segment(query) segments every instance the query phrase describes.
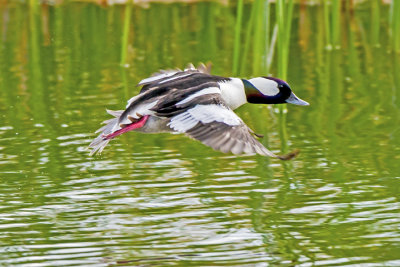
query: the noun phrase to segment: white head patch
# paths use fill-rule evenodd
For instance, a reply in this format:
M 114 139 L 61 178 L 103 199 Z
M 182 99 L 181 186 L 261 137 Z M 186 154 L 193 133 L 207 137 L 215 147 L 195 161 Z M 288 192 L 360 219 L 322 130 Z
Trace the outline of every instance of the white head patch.
M 278 94 L 279 92 L 278 83 L 272 80 L 260 77 L 256 77 L 258 78 L 253 78 L 248 80 L 263 94 L 269 96 L 274 96 Z

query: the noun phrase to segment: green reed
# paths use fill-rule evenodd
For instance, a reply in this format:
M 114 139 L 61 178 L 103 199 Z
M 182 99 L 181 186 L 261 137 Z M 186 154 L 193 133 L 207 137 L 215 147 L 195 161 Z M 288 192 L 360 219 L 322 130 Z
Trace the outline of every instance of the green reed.
M 367 61 L 369 48 L 368 43 L 365 37 L 363 39 L 364 33 L 358 34 L 361 30 L 359 28 L 358 21 L 357 21 L 353 11 L 354 11 L 350 1 L 347 1 L 344 6 L 345 10 L 344 11 L 344 18 L 346 22 L 347 28 L 346 32 L 347 38 L 347 44 L 348 56 L 349 60 L 353 64 L 349 65 L 348 72 L 349 76 L 354 77 L 357 81 L 356 77 L 360 76 L 360 65 L 361 65 L 359 56 L 357 48 L 359 41 L 358 35 L 362 35 L 361 36 L 360 40 L 363 45 L 364 43 L 366 61 Z
M 238 0 L 237 6 L 237 10 L 235 28 L 234 42 L 233 61 L 233 67 L 232 71 L 233 75 L 237 75 L 238 74 L 239 64 L 240 48 L 241 36 L 242 25 L 243 7 L 243 0 Z
M 324 1 L 323 3 L 324 9 L 324 17 L 325 35 L 325 40 L 327 45 L 327 49 L 331 49 L 332 48 L 331 33 L 330 13 L 330 6 L 328 1 Z
M 249 20 L 248 19 L 248 24 L 246 28 L 245 35 L 244 45 L 242 51 L 241 61 L 239 73 L 242 75 L 245 73 L 245 69 L 249 68 L 248 67 L 246 63 L 247 63 L 247 59 L 249 58 L 250 49 L 250 45 L 252 41 L 252 30 L 254 26 L 254 18 L 256 15 L 256 10 L 255 6 L 257 5 L 252 5 L 252 7 Z
M 127 54 L 129 39 L 130 26 L 131 16 L 132 5 L 132 1 L 128 1 L 126 5 L 125 4 L 124 19 L 123 32 L 121 46 L 121 58 L 120 63 L 123 67 L 127 62 Z
M 31 61 L 35 64 L 39 61 L 39 48 L 40 50 L 39 44 L 40 40 L 39 40 L 41 32 L 40 33 L 39 19 L 40 21 L 39 6 L 39 1 L 35 0 L 29 0 L 29 24 L 30 36 L 29 34 L 30 48 L 32 53 L 30 53 L 30 57 Z
M 43 86 L 41 86 L 42 77 L 41 60 L 41 44 L 40 46 L 42 33 L 41 30 L 41 25 L 39 5 L 39 1 L 35 0 L 30 0 L 29 3 L 29 47 L 28 51 L 29 59 L 30 82 L 32 87 L 36 87 L 37 90 L 32 90 L 32 99 L 36 100 L 32 102 L 35 108 L 39 105 L 40 101 L 38 101 L 43 95 Z M 38 117 L 38 115 L 43 114 L 38 109 L 35 113 Z
M 277 65 L 278 69 L 277 74 L 280 78 L 286 80 L 287 78 L 287 74 L 289 55 L 290 41 L 292 20 L 293 14 L 293 7 L 294 1 L 292 0 L 284 1 L 286 0 L 277 0 L 275 6 L 276 4 L 276 19 L 278 27 L 277 52 L 278 57 L 277 60 Z
M 244 47 L 241 46 L 241 35 L 243 15 L 243 1 L 238 1 L 235 30 L 233 74 L 245 73 L 245 70 L 251 68 L 251 73 L 253 76 L 260 75 L 266 75 L 273 60 L 275 47 L 276 46 L 277 55 L 275 64 L 277 68 L 276 76 L 282 79 L 286 80 L 289 61 L 289 56 L 291 33 L 291 29 L 293 18 L 294 0 L 277 0 L 275 4 L 275 21 L 270 20 L 271 6 L 270 1 L 264 0 L 255 0 L 252 4 L 249 19 L 246 20 L 247 24 L 245 34 Z M 279 105 L 280 128 L 282 144 L 282 151 L 286 153 L 286 143 L 287 137 L 285 125 L 286 123 L 286 105 Z M 251 64 L 248 63 L 251 57 Z M 271 24 L 276 25 L 271 28 Z
M 371 20 L 372 18 L 371 24 L 372 22 L 371 29 L 371 44 L 375 46 L 377 46 L 379 45 L 380 27 L 380 0 L 373 0 L 370 2 L 371 6 Z
M 293 0 L 277 0 L 275 5 L 276 9 L 276 21 L 278 26 L 277 47 L 277 76 L 282 79 L 286 81 L 287 76 L 289 57 L 290 44 L 291 30 L 293 11 Z M 280 104 L 279 107 L 279 129 L 281 141 L 281 149 L 284 154 L 288 151 L 287 143 L 286 116 L 287 110 L 286 104 Z
M 323 1 L 324 11 L 324 18 L 325 34 L 326 48 L 329 50 L 333 48 L 337 49 L 340 48 L 341 36 L 341 0 L 333 0 L 329 1 Z
M 269 67 L 266 56 L 271 46 L 270 43 L 270 5 L 269 1 L 261 0 L 255 0 L 251 7 L 251 11 L 247 24 L 245 32 L 244 45 L 241 51 L 239 74 L 243 75 L 249 73 L 250 71 L 244 71 L 250 69 L 249 59 L 251 58 L 251 70 L 252 75 L 264 75 L 269 72 Z
M 265 61 L 263 61 L 263 56 L 268 49 L 265 45 L 268 43 L 268 39 L 269 33 L 268 28 L 269 30 L 269 6 L 268 1 L 264 7 L 265 0 L 255 0 L 253 7 L 255 9 L 254 26 L 254 41 L 252 42 L 253 48 L 253 52 L 252 69 L 254 75 L 261 75 L 264 71 Z
M 391 29 L 392 41 L 393 50 L 397 52 L 398 53 L 400 53 L 400 1 L 396 0 L 391 1 L 390 12 L 390 25 Z
M 332 42 L 333 48 L 337 49 L 340 48 L 341 36 L 341 5 L 342 1 L 340 0 L 332 0 L 332 20 Z

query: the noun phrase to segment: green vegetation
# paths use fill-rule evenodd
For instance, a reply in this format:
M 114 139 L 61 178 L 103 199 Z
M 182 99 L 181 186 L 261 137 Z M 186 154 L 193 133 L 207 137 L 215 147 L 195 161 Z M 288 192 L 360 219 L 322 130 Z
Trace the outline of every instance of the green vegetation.
M 124 18 L 124 23 L 122 39 L 121 44 L 122 45 L 121 52 L 121 61 L 120 63 L 122 66 L 127 64 L 127 53 L 129 41 L 129 35 L 130 29 L 131 23 L 130 25 L 131 19 L 131 8 L 132 10 L 131 3 L 133 2 L 129 1 L 128 2 L 125 7 Z
M 29 0 L 26 4 L 29 8 L 29 59 L 32 72 L 31 79 L 38 88 L 33 95 L 38 99 L 43 93 L 41 71 L 39 67 L 42 54 L 41 43 L 48 43 L 53 38 L 54 43 L 60 47 L 64 45 L 60 38 L 67 30 L 72 32 L 75 40 L 71 51 L 76 60 L 80 58 L 82 49 L 80 46 L 81 38 L 96 38 L 93 30 L 88 30 L 92 24 L 96 31 L 101 35 L 119 34 L 118 41 L 114 38 L 91 48 L 91 52 L 108 54 L 118 61 L 121 66 L 135 66 L 132 62 L 138 53 L 148 61 L 150 72 L 135 68 L 137 75 L 145 75 L 160 67 L 183 66 L 188 62 L 213 61 L 215 68 L 223 69 L 224 74 L 230 76 L 248 76 L 271 75 L 292 82 L 288 67 L 293 57 L 300 56 L 291 52 L 293 39 L 298 35 L 301 43 L 306 45 L 309 34 L 316 34 L 318 38 L 318 52 L 316 57 L 320 63 L 326 60 L 321 50 L 331 51 L 340 50 L 345 46 L 349 48 L 349 58 L 354 64 L 349 71 L 354 77 L 360 74 L 363 67 L 360 62 L 360 47 L 367 61 L 366 69 L 371 73 L 373 64 L 371 57 L 375 47 L 380 47 L 383 36 L 389 36 L 390 41 L 385 46 L 393 53 L 400 53 L 400 1 L 393 1 L 385 5 L 379 0 L 361 2 L 334 0 L 317 2 L 316 6 L 309 5 L 309 1 L 281 0 L 272 1 L 262 0 L 247 1 L 238 0 L 235 6 L 222 8 L 217 2 L 207 5 L 198 2 L 197 11 L 205 20 L 191 21 L 184 18 L 188 15 L 173 7 L 169 13 L 149 10 L 142 12 L 136 11 L 143 8 L 135 2 L 129 0 L 123 6 L 104 6 L 101 12 L 90 11 L 87 20 L 80 19 L 79 14 L 73 16 L 73 22 L 65 23 L 61 7 L 68 8 L 68 2 L 58 2 L 52 13 L 48 11 L 54 9 L 46 3 L 35 0 Z M 278 105 L 277 109 L 279 114 L 280 135 L 282 142 L 281 151 L 287 152 L 286 116 L 287 110 L 286 105 Z M 203 44 L 192 51 L 193 43 L 189 43 L 187 35 L 179 34 L 186 31 L 195 32 L 195 42 Z M 126 72 L 122 71 L 125 95 L 129 95 L 128 83 L 130 78 Z M 106 29 L 97 28 L 99 15 L 109 23 Z M 169 41 L 165 41 L 163 35 L 172 28 L 175 32 Z M 221 67 L 221 63 L 227 60 L 232 63 L 230 71 Z M 308 22 L 311 11 L 318 14 L 318 21 Z M 225 30 L 217 32 L 215 25 L 222 23 L 226 26 Z M 226 46 L 226 54 L 216 54 L 217 49 Z M 87 3 L 77 1 L 82 9 L 90 9 Z M 146 46 L 142 52 L 134 49 L 135 46 Z M 7 29 L 7 19 L 2 19 L 3 29 Z M 311 31 L 311 26 L 304 23 L 313 23 L 318 25 Z M 160 23 L 149 23 L 155 16 Z M 54 24 L 47 23 L 54 15 Z M 23 17 L 23 12 L 12 14 Z M 174 54 L 163 53 L 170 49 Z M 293 28 L 294 24 L 299 25 L 299 29 Z M 371 18 L 368 22 L 363 17 Z M 85 34 L 80 34 L 80 27 Z M 11 11 L 5 9 L 4 14 Z
M 291 43 L 293 39 L 292 25 L 294 20 L 299 20 L 299 15 L 293 13 L 295 4 L 303 7 L 295 9 L 304 13 L 307 8 L 307 1 L 277 0 L 272 3 L 266 0 L 255 0 L 246 7 L 251 10 L 248 19 L 243 19 L 243 13 L 248 12 L 244 3 L 240 0 L 237 6 L 237 14 L 235 28 L 235 38 L 233 54 L 233 75 L 247 75 L 251 72 L 254 76 L 268 73 L 285 80 L 291 80 L 288 74 L 288 66 L 291 56 Z M 380 46 L 381 28 L 382 23 L 389 25 L 387 30 L 391 37 L 390 50 L 396 53 L 400 52 L 400 1 L 392 1 L 390 7 L 377 0 L 362 2 L 358 5 L 367 12 L 357 12 L 353 1 L 329 0 L 331 1 L 321 1 L 317 4 L 323 8 L 322 19 L 316 23 L 324 25 L 318 28 L 317 35 L 323 37 L 318 41 L 327 51 L 339 50 L 344 46 L 349 46 L 350 60 L 354 63 L 354 67 L 350 71 L 356 74 L 360 72 L 358 49 L 357 44 L 361 43 L 365 49 L 367 61 L 371 54 L 371 46 Z M 282 144 L 281 151 L 287 152 L 286 142 L 287 138 L 286 127 L 286 117 L 287 109 L 286 105 L 279 105 L 280 133 Z M 366 15 L 371 17 L 370 33 L 369 38 L 366 37 L 365 26 L 361 21 L 361 17 Z M 271 13 L 271 6 L 275 6 L 275 12 Z M 245 36 L 244 42 L 240 42 Z M 382 17 L 383 13 L 388 15 Z
M 400 1 L 397 1 L 393 0 L 390 7 L 390 29 L 392 37 L 392 45 L 394 50 L 398 53 L 400 53 Z
M 239 62 L 240 48 L 241 42 L 242 26 L 243 6 L 243 0 L 238 0 L 237 9 L 236 21 L 235 28 L 234 51 L 233 49 L 233 68 L 232 72 L 234 76 L 238 74 Z
M 228 5 L 210 1 L 190 3 L 152 3 L 108 6 L 85 2 L 59 2 L 52 4 L 35 2 L 9 1 L 0 3 L 0 200 L 2 205 L 0 266 L 76 266 L 107 265 L 114 266 L 163 265 L 180 266 L 249 266 L 260 265 L 283 266 L 345 265 L 362 266 L 399 266 L 399 246 L 400 100 L 400 57 L 395 47 L 398 36 L 398 2 L 385 4 L 381 1 L 341 1 L 340 9 L 333 1 L 321 1 L 312 6 L 308 1 L 293 0 L 291 13 L 289 1 L 281 1 L 279 9 L 286 17 L 278 23 L 276 1 L 242 1 L 242 20 L 237 19 L 238 4 Z M 123 109 L 127 100 L 140 90 L 135 84 L 159 68 L 182 67 L 189 62 L 213 62 L 212 73 L 224 76 L 233 76 L 234 54 L 238 76 L 272 75 L 287 79 L 297 95 L 311 103 L 309 107 L 287 106 L 288 116 L 283 118 L 264 105 L 245 105 L 236 112 L 255 132 L 266 136 L 262 140 L 272 151 L 300 149 L 300 155 L 283 167 L 279 161 L 257 156 L 239 156 L 217 152 L 182 135 L 129 133 L 111 142 L 102 155 L 91 158 L 85 150 L 103 120 L 110 119 L 104 109 Z M 131 67 L 120 68 L 121 63 Z
M 287 66 L 290 62 L 290 43 L 293 38 L 291 28 L 293 21 L 298 19 L 298 15 L 292 13 L 295 5 L 307 6 L 307 1 L 279 0 L 272 2 L 265 0 L 255 0 L 251 3 L 246 5 L 243 1 L 239 0 L 236 9 L 235 37 L 233 55 L 233 74 L 247 74 L 250 67 L 252 73 L 269 72 L 272 61 L 276 66 L 274 75 L 287 80 Z M 355 12 L 357 7 L 353 1 L 346 1 L 343 5 L 341 0 L 330 0 L 325 1 L 319 1 L 317 5 L 323 6 L 323 15 L 322 20 L 317 22 L 323 25 L 324 46 L 328 50 L 341 48 L 346 40 L 347 31 L 350 21 L 344 22 L 347 11 L 350 15 L 347 19 L 360 21 L 360 12 Z M 392 41 L 390 49 L 395 52 L 400 52 L 400 1 L 393 1 L 388 5 L 383 5 L 381 0 L 374 0 L 358 3 L 360 7 L 365 10 L 365 6 L 370 6 L 368 15 L 371 19 L 370 38 L 364 40 L 368 45 L 379 46 L 380 42 L 380 32 L 382 23 L 390 25 L 386 30 L 390 33 Z M 357 35 L 365 35 L 363 24 L 361 28 L 357 26 L 351 30 L 358 31 Z M 243 19 L 243 13 L 251 9 L 250 14 Z M 271 14 L 271 6 L 275 6 L 275 13 Z M 277 55 L 273 57 L 275 49 Z

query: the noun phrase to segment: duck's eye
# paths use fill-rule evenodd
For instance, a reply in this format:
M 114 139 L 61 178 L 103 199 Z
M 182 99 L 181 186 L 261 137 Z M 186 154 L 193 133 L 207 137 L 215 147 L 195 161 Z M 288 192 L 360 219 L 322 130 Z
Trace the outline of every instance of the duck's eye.
M 283 88 L 283 85 L 281 84 L 277 86 L 280 88 Z

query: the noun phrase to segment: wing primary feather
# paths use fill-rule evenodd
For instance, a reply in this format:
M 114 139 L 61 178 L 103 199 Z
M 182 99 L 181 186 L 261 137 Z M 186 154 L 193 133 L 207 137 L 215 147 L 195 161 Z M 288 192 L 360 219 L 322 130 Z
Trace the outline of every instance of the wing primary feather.
M 220 150 L 220 147 L 225 143 L 226 143 L 229 138 L 229 135 L 225 134 L 220 134 L 215 138 L 211 138 L 209 142 L 210 146 L 216 150 Z
M 235 145 L 232 146 L 231 151 L 234 154 L 239 154 L 243 153 L 244 142 L 243 144 L 243 142 L 238 140 L 235 144 Z
M 220 149 L 223 153 L 227 153 L 231 151 L 232 147 L 236 142 L 236 139 L 235 139 L 231 137 L 227 137 L 226 143 L 225 141 L 221 146 Z

